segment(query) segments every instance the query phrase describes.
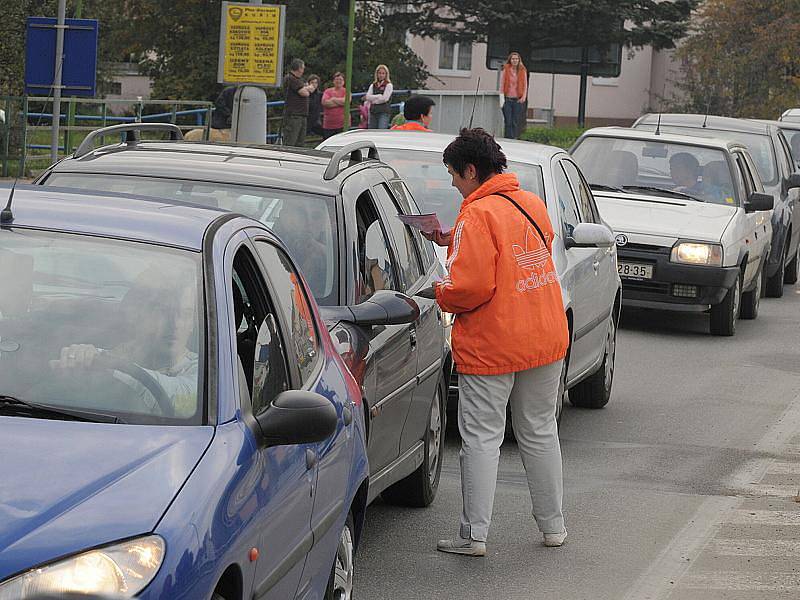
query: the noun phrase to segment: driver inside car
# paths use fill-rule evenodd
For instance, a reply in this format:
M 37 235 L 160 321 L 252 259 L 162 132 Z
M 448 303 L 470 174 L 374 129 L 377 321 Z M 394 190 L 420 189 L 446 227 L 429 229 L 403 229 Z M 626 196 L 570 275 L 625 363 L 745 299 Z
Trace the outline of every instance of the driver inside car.
M 52 370 L 71 375 L 79 375 L 89 369 L 105 368 L 113 371 L 113 377 L 130 387 L 149 413 L 158 414 L 168 413 L 159 403 L 155 395 L 140 379 L 128 373 L 125 365 L 141 368 L 154 381 L 171 403 L 171 412 L 178 417 L 191 417 L 197 410 L 198 354 L 188 348 L 195 327 L 196 319 L 197 292 L 193 284 L 172 273 L 164 273 L 151 266 L 140 275 L 120 303 L 121 319 L 129 339 L 109 349 L 99 348 L 91 344 L 72 344 L 62 348 L 58 359 L 49 361 Z
M 680 152 L 671 156 L 669 161 L 670 175 L 675 185 L 674 190 L 683 193 L 696 196 L 702 193 L 702 185 L 699 180 L 700 172 L 699 162 L 693 155 L 686 152 Z

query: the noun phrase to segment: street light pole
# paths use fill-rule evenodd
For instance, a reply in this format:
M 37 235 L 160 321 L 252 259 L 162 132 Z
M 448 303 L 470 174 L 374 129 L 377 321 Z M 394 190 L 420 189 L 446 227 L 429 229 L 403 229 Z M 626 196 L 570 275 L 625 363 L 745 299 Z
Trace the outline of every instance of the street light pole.
M 56 30 L 56 40 L 53 87 L 53 102 L 51 136 L 51 162 L 55 163 L 58 159 L 58 143 L 59 135 L 62 81 L 63 54 L 66 7 L 66 0 L 59 0 Z
M 355 21 L 355 0 L 350 0 L 349 5 L 348 25 L 345 75 L 346 89 L 344 119 L 344 130 L 347 131 L 351 125 L 351 113 L 350 108 L 352 88 L 353 50 Z

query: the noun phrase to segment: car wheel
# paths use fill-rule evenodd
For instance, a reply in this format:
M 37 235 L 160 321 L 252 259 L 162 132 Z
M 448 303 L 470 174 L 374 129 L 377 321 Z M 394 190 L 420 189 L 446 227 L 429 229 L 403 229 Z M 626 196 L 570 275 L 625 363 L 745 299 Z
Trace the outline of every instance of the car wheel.
M 738 317 L 741 298 L 741 273 L 739 273 L 734 284 L 730 289 L 721 303 L 711 307 L 710 331 L 713 335 L 726 336 L 731 336 L 735 334 L 736 322 Z
M 428 423 L 423 441 L 424 445 L 424 456 L 422 464 L 410 475 L 394 484 L 382 492 L 383 499 L 392 504 L 414 507 L 426 507 L 432 503 L 436 495 L 440 477 L 444 451 L 444 434 L 446 422 L 446 408 L 445 404 L 446 392 L 443 381 L 440 381 L 430 409 Z
M 800 243 L 798 246 L 791 261 L 786 265 L 784 279 L 785 283 L 790 284 L 795 284 L 800 276 Z
M 355 547 L 354 540 L 354 522 L 352 514 L 348 514 L 346 522 L 341 534 L 324 598 L 324 600 L 351 600 L 353 596 L 354 562 Z
M 783 289 L 785 280 L 786 258 L 786 248 L 782 252 L 780 263 L 775 274 L 766 280 L 766 296 L 775 298 L 779 298 L 783 296 Z
M 615 367 L 615 359 L 617 323 L 612 314 L 610 319 L 605 343 L 603 359 L 598 370 L 569 390 L 569 401 L 574 406 L 582 408 L 599 409 L 604 407 L 610 399 Z
M 754 288 L 750 291 L 746 292 L 742 294 L 740 318 L 745 319 L 757 319 L 760 301 L 763 273 L 763 266 L 759 268 Z

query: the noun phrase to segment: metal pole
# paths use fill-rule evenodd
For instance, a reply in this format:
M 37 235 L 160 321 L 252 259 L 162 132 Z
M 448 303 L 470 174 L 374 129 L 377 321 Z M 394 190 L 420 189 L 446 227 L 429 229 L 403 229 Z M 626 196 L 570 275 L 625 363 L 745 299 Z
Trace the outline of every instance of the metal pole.
M 67 128 L 65 132 L 65 144 L 64 142 L 65 155 L 70 153 L 72 140 L 71 129 L 75 123 L 75 114 L 76 106 L 74 97 L 70 97 L 67 120 Z M 78 19 L 82 18 L 82 14 L 83 0 L 76 0 L 74 14 L 74 18 Z
M 551 74 L 551 89 L 549 109 L 548 123 L 551 128 L 554 126 L 554 95 L 555 75 L 554 70 Z
M 345 109 L 344 114 L 344 130 L 347 131 L 351 125 L 351 113 L 350 108 L 352 88 L 353 52 L 354 33 L 355 23 L 355 0 L 350 0 L 349 4 L 348 27 L 347 35 L 346 66 L 345 78 L 346 84 Z
M 581 51 L 580 82 L 578 116 L 578 126 L 582 128 L 585 127 L 586 97 L 587 93 L 588 77 L 589 64 L 588 47 L 583 47 Z
M 58 159 L 58 146 L 60 119 L 60 113 L 63 55 L 64 38 L 66 7 L 66 0 L 59 0 L 56 33 L 56 44 L 54 70 L 53 93 L 52 125 L 51 132 L 51 161 L 55 163 Z

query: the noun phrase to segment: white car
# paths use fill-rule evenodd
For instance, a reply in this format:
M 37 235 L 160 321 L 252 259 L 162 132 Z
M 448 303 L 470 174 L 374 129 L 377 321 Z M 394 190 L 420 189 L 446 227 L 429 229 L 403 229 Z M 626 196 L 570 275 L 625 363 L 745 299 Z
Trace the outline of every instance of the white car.
M 773 196 L 766 194 L 751 156 L 742 144 L 732 141 L 613 127 L 592 129 L 584 133 L 570 151 L 588 178 L 602 216 L 615 230 L 619 256 L 618 269 L 623 282 L 624 305 L 651 308 L 710 312 L 710 331 L 717 335 L 734 335 L 737 317 L 752 319 L 757 317 L 765 263 L 772 239 L 771 216 Z
M 800 108 L 790 108 L 782 113 L 779 119 L 780 121 L 791 122 L 800 122 Z
M 564 304 L 570 327 L 571 343 L 563 380 L 571 405 L 588 408 L 601 408 L 609 402 L 613 380 L 617 326 L 621 303 L 621 283 L 617 271 L 616 251 L 612 232 L 600 217 L 591 192 L 579 169 L 566 152 L 555 147 L 504 139 L 497 139 L 508 159 L 508 170 L 517 174 L 523 189 L 536 193 L 546 202 L 556 235 L 552 246 L 555 265 L 562 285 Z M 365 130 L 354 130 L 334 136 L 324 141 L 318 148 L 330 150 L 354 141 L 369 140 L 375 144 L 382 160 L 398 171 L 424 212 L 436 212 L 445 229 L 452 227 L 463 199 L 451 185 L 451 178 L 442 162 L 442 152 L 453 139 L 452 135 L 420 132 Z

